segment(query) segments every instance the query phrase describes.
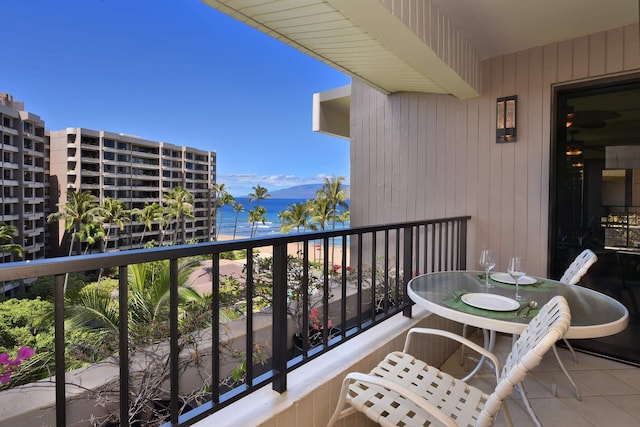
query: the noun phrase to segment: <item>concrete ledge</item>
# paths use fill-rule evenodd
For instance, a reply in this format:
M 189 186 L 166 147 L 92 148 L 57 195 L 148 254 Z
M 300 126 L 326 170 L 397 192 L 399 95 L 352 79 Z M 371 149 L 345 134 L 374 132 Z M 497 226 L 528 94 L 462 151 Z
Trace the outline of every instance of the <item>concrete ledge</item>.
M 436 327 L 460 332 L 460 324 L 443 319 L 415 306 L 413 318 L 407 318 L 399 314 L 341 345 L 336 349 L 317 358 L 289 374 L 287 381 L 287 391 L 282 394 L 273 391 L 269 385 L 236 402 L 194 425 L 195 427 L 222 426 L 325 426 L 334 410 L 343 378 L 347 372 L 356 371 L 367 372 L 374 366 L 390 351 L 402 349 L 407 330 L 414 326 Z M 418 357 L 424 358 L 438 367 L 457 348 L 455 344 L 431 340 L 418 345 L 411 349 L 412 353 Z M 345 425 L 351 425 L 346 417 Z

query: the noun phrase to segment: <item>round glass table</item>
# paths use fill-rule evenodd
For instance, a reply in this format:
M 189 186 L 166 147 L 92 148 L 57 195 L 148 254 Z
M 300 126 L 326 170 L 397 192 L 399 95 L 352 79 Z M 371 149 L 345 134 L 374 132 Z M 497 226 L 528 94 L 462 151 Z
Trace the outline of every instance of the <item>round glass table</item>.
M 473 326 L 494 331 L 518 335 L 526 326 L 537 310 L 532 311 L 524 318 L 524 310 L 514 316 L 520 305 L 513 310 L 505 311 L 508 307 L 496 311 L 470 306 L 464 302 L 466 294 L 481 294 L 494 295 L 515 300 L 515 286 L 504 279 L 505 273 L 495 273 L 490 275 L 493 287 L 487 288 L 484 284 L 484 273 L 475 271 L 453 271 L 426 274 L 412 278 L 408 285 L 408 294 L 415 303 L 442 317 Z M 611 297 L 587 288 L 575 285 L 569 285 L 553 280 L 536 277 L 526 281 L 527 285 L 520 285 L 520 293 L 525 299 L 516 303 L 536 301 L 539 308 L 556 295 L 565 296 L 571 311 L 571 326 L 564 337 L 569 339 L 592 338 L 612 335 L 626 329 L 629 319 L 629 312 L 623 304 Z M 494 277 L 505 281 L 493 280 Z

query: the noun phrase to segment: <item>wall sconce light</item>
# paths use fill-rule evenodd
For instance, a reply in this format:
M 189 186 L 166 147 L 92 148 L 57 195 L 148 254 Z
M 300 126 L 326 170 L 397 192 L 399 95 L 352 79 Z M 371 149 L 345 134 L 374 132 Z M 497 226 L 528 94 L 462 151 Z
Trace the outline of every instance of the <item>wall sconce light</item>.
M 517 139 L 516 118 L 517 102 L 517 95 L 512 96 L 497 98 L 497 109 L 496 132 L 496 143 L 515 142 Z

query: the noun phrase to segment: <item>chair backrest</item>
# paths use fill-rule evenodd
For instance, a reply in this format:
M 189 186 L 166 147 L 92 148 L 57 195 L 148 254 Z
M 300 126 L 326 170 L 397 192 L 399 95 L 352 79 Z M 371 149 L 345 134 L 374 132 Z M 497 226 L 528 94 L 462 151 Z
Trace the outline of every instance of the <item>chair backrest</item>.
M 598 258 L 594 252 L 586 248 L 582 253 L 580 253 L 566 270 L 560 280 L 562 283 L 574 285 L 578 283 L 582 277 L 588 270 L 592 264 L 596 262 Z
M 540 312 L 532 319 L 513 346 L 510 354 L 508 355 L 495 390 L 489 397 L 484 407 L 476 425 L 489 425 L 499 410 L 503 402 L 513 392 L 513 387 L 523 381 L 530 370 L 539 365 L 546 352 L 554 345 L 556 341 L 562 338 L 570 325 L 570 311 L 566 299 L 561 296 L 555 296 L 541 308 Z

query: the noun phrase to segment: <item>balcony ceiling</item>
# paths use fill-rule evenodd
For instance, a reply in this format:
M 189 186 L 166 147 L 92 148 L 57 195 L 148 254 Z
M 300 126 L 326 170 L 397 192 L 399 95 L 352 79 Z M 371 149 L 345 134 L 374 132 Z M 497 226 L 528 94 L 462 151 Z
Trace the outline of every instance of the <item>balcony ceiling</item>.
M 411 30 L 386 7 L 384 2 L 404 16 L 411 16 L 411 9 L 427 10 L 429 3 L 439 9 L 445 19 L 440 21 L 451 34 L 451 25 L 469 45 L 475 57 L 480 60 L 627 25 L 638 21 L 639 0 L 534 0 L 436 0 L 412 1 L 388 0 L 382 1 L 362 0 L 201 0 L 211 6 L 345 73 L 387 93 L 406 91 L 437 93 L 449 93 L 463 98 L 477 95 L 477 91 L 465 76 L 461 76 L 440 57 L 446 54 L 436 52 Z

